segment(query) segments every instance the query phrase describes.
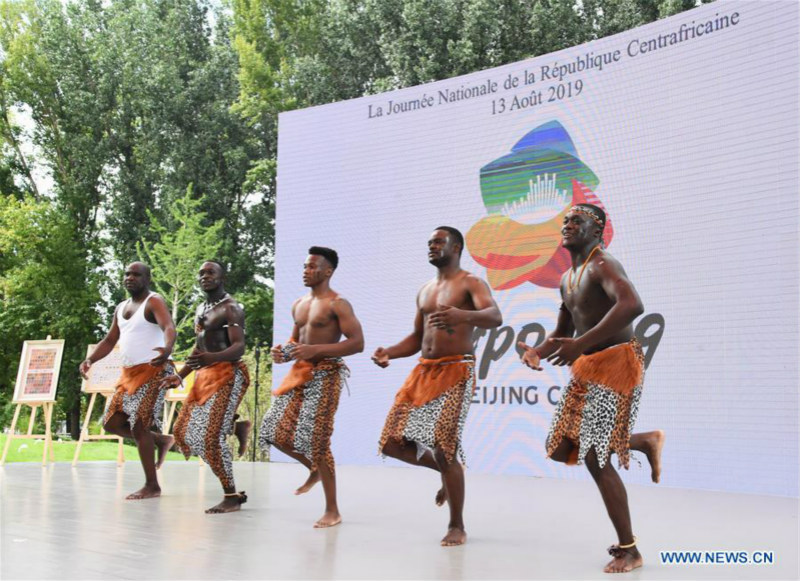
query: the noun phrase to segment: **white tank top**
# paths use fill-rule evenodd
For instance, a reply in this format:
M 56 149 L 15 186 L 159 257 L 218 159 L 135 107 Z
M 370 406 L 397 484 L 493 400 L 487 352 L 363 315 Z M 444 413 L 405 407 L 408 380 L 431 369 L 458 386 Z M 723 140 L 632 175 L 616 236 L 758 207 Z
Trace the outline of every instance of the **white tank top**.
M 153 350 L 158 347 L 165 347 L 164 335 L 159 326 L 146 320 L 145 315 L 145 308 L 148 301 L 155 293 L 151 292 L 128 320 L 123 318 L 124 306 L 131 302 L 131 298 L 119 304 L 117 311 L 117 323 L 120 330 L 119 344 L 124 366 L 128 367 L 148 362 L 160 354 Z

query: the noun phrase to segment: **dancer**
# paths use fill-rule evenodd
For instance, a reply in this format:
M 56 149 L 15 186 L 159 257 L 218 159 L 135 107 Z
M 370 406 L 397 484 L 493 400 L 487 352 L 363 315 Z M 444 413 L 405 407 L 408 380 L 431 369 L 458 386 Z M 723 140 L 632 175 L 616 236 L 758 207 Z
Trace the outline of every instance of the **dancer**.
M 161 492 L 156 472 L 163 462 L 174 441 L 173 437 L 150 431 L 154 423 L 161 430 L 160 412 L 164 404 L 165 391 L 160 384 L 163 378 L 174 372 L 170 359 L 176 337 L 176 331 L 166 303 L 163 298 L 149 289 L 151 278 L 149 265 L 135 261 L 125 268 L 124 285 L 131 298 L 117 305 L 109 332 L 90 355 L 79 366 L 79 373 L 87 380 L 89 370 L 93 364 L 107 356 L 119 341 L 124 367 L 114 395 L 102 420 L 104 429 L 115 435 L 132 439 L 136 442 L 145 477 L 145 485 L 139 490 L 126 496 L 127 500 L 134 500 L 159 497 Z M 154 448 L 158 449 L 158 459 L 156 463 Z
M 195 322 L 196 345 L 179 374 L 167 377 L 162 384 L 166 387 L 176 387 L 193 370 L 197 371 L 194 384 L 176 419 L 174 431 L 177 446 L 187 459 L 192 455 L 200 456 L 209 466 L 223 487 L 224 497 L 220 503 L 206 510 L 208 514 L 236 512 L 247 499 L 246 493 L 236 491 L 233 472 L 233 456 L 225 438 L 234 432 L 239 441 L 239 453 L 244 454 L 250 422 L 239 422 L 234 426 L 237 416 L 236 411 L 249 385 L 249 375 L 246 365 L 239 360 L 245 351 L 244 310 L 224 288 L 225 271 L 221 264 L 211 261 L 202 263 L 198 277 L 200 286 L 206 296 L 205 302 L 197 307 Z
M 465 489 L 463 469 L 459 460 L 464 461 L 461 439 L 462 430 L 473 395 L 474 385 L 473 331 L 475 327 L 492 328 L 502 325 L 502 316 L 492 297 L 488 285 L 481 279 L 460 268 L 460 257 L 465 244 L 462 234 L 453 227 L 441 226 L 434 231 L 428 240 L 429 262 L 438 269 L 437 276 L 423 286 L 417 296 L 417 309 L 413 332 L 397 344 L 387 348 L 379 347 L 371 358 L 379 366 L 385 368 L 391 359 L 407 357 L 421 351 L 422 357 L 397 394 L 384 426 L 379 446 L 381 453 L 409 463 L 437 470 L 441 474 L 442 486 L 436 496 L 436 505 L 449 504 L 450 516 L 447 533 L 441 541 L 442 546 L 464 545 L 467 537 L 463 520 L 463 509 Z
M 280 364 L 294 359 L 294 365 L 280 386 L 275 391 L 272 406 L 263 419 L 259 441 L 263 448 L 273 445 L 285 454 L 297 460 L 309 470 L 307 481 L 294 492 L 298 495 L 306 493 L 321 479 L 325 497 L 325 513 L 314 524 L 315 529 L 336 526 L 342 521 L 337 504 L 334 460 L 331 450 L 331 435 L 342 386 L 349 372 L 342 358 L 363 351 L 364 343 L 362 328 L 349 302 L 329 287 L 330 279 L 338 265 L 338 255 L 333 249 L 312 246 L 304 265 L 303 283 L 311 292 L 296 300 L 292 307 L 294 325 L 291 338 L 286 345 L 276 345 L 272 350 L 273 361 Z
M 628 468 L 631 448 L 645 453 L 651 466 L 651 479 L 658 483 L 660 476 L 660 455 L 664 440 L 664 432 L 656 431 L 631 435 L 641 395 L 644 376 L 644 359 L 641 346 L 634 337 L 632 323 L 643 311 L 642 302 L 620 263 L 602 247 L 602 236 L 607 219 L 602 208 L 589 204 L 578 204 L 565 215 L 561 244 L 570 252 L 573 267 L 563 275 L 560 285 L 562 300 L 556 327 L 542 344 L 534 348 L 519 342 L 523 362 L 532 369 L 541 370 L 540 362 L 544 358 L 556 366 L 571 365 L 571 380 L 565 388 L 554 415 L 546 444 L 547 456 L 556 461 L 571 464 L 585 463 L 598 487 L 618 537 L 618 543 L 607 549 L 613 558 L 603 570 L 607 573 L 623 573 L 642 566 L 643 561 L 633 534 L 625 486 L 609 460 L 611 453 L 618 454 L 619 465 Z

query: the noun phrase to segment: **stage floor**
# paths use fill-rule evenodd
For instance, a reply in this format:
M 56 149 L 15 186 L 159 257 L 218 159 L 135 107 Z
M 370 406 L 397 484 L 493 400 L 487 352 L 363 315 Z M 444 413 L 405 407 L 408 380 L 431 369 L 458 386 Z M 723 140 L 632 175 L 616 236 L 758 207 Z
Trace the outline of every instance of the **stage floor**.
M 439 477 L 433 472 L 416 468 L 339 466 L 337 470 L 343 525 L 319 531 L 310 526 L 323 513 L 321 486 L 298 498 L 292 492 L 305 478 L 306 471 L 297 464 L 235 464 L 238 488 L 246 490 L 250 499 L 241 512 L 225 515 L 206 515 L 202 512 L 221 497 L 218 483 L 209 469 L 194 462 L 167 462 L 161 474 L 163 497 L 144 501 L 123 501 L 125 494 L 139 488 L 143 479 L 138 463 L 128 462 L 122 469 L 105 462 L 84 463 L 73 469 L 70 465 L 13 464 L 0 468 L 0 578 L 14 579 L 609 579 L 601 570 L 609 558 L 604 549 L 616 540 L 597 491 L 589 482 L 467 473 L 467 496 L 465 519 L 470 541 L 461 548 L 441 548 L 438 543 L 445 531 L 448 510 L 433 505 Z M 744 495 L 629 485 L 627 489 L 645 566 L 624 579 L 798 579 L 798 499 Z M 775 551 L 773 565 L 660 565 L 659 550 L 741 551 Z

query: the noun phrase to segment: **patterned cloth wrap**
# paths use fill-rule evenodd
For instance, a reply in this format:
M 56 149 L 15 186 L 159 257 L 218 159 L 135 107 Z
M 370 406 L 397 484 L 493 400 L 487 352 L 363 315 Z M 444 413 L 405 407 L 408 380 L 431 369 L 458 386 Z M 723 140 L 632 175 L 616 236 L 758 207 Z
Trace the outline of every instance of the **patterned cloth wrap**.
M 644 381 L 644 358 L 641 346 L 635 338 L 629 342 L 613 346 L 592 354 L 580 356 L 572 365 L 572 376 L 562 395 L 555 412 L 547 439 L 546 451 L 549 458 L 565 437 L 574 444 L 567 464 L 582 464 L 590 449 L 594 447 L 600 467 L 604 467 L 610 455 L 617 452 L 620 467 L 629 468 L 630 450 L 629 441 L 636 419 Z
M 174 434 L 177 446 L 187 459 L 192 455 L 197 455 L 206 462 L 225 488 L 235 488 L 233 473 L 233 456 L 226 439 L 233 433 L 236 411 L 250 383 L 248 369 L 244 363 L 225 361 L 198 369 L 192 390 L 183 405 L 174 426 Z
M 109 404 L 102 420 L 104 425 L 116 412 L 121 412 L 127 415 L 130 428 L 132 431 L 137 421 L 141 420 L 143 427 L 148 430 L 155 425 L 158 431 L 162 430 L 161 414 L 159 412 L 163 409 L 166 389 L 159 389 L 161 381 L 174 373 L 174 367 L 170 361 L 160 366 L 153 366 L 148 363 L 123 368 L 116 391 Z
M 457 454 L 461 462 L 465 464 L 465 457 L 461 443 L 462 432 L 473 396 L 475 381 L 475 358 L 471 355 L 456 355 L 433 359 L 421 358 L 396 395 L 394 404 L 388 413 L 379 444 L 379 453 L 391 439 L 403 445 L 408 441 L 416 443 L 418 459 L 427 451 L 442 450 L 448 463 L 452 462 Z
M 335 469 L 331 445 L 331 439 L 334 427 L 334 419 L 343 385 L 350 373 L 342 358 L 326 358 L 316 363 L 300 360 L 296 362 L 280 386 L 275 390 L 272 405 L 263 419 L 260 431 L 259 444 L 265 452 L 271 444 L 300 454 L 310 461 L 312 471 L 316 470 L 322 461 L 333 474 Z M 284 349 L 284 362 L 292 359 L 291 347 L 287 345 Z

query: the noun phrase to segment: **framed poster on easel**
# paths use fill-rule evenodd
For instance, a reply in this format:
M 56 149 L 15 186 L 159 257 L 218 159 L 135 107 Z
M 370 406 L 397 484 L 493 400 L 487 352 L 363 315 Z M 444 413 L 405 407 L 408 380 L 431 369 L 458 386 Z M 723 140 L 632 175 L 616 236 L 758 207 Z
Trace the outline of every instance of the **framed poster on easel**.
M 45 340 L 24 341 L 12 401 L 16 407 L 0 463 L 4 464 L 12 439 L 44 439 L 44 446 L 42 464 L 46 465 L 49 451 L 51 461 L 54 460 L 51 425 L 57 387 L 64 347 L 64 340 L 53 340 L 49 337 Z M 16 434 L 15 430 L 23 404 L 29 406 L 31 410 L 27 434 Z M 33 434 L 33 428 L 37 411 L 40 405 L 43 409 L 45 420 L 45 434 Z
M 102 421 L 99 435 L 90 435 L 88 429 L 96 399 L 99 394 L 105 398 L 104 410 L 114 393 L 122 370 L 123 362 L 122 354 L 119 345 L 115 345 L 114 349 L 105 357 L 91 365 L 87 374 L 89 379 L 82 378 L 81 392 L 92 394 L 90 399 L 73 459 L 72 466 L 77 465 L 83 442 L 97 440 L 118 440 L 117 461 L 118 465 L 123 465 L 124 458 L 123 438 L 115 435 L 106 434 L 102 426 Z M 96 348 L 96 344 L 89 344 L 87 348 L 87 358 Z

